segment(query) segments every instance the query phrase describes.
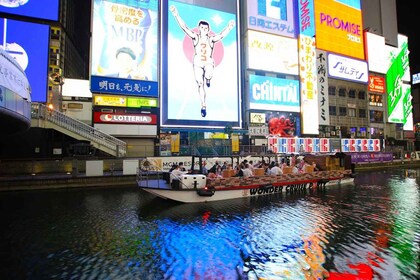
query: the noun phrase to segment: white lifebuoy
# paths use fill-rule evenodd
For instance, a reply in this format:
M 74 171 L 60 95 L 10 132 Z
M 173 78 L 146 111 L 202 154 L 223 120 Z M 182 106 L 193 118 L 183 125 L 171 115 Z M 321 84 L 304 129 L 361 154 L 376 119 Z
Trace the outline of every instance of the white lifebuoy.
M 415 159 L 416 157 L 416 153 L 414 152 L 412 152 L 410 156 L 411 156 L 411 159 Z

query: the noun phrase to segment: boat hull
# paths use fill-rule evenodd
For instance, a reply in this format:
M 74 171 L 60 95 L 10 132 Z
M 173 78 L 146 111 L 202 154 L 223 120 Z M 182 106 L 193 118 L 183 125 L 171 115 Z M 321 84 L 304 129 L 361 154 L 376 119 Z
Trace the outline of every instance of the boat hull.
M 216 201 L 234 199 L 252 197 L 271 194 L 292 192 L 300 190 L 322 188 L 338 185 L 350 184 L 354 182 L 354 178 L 348 177 L 343 178 L 335 178 L 331 180 L 314 179 L 285 182 L 279 182 L 245 186 L 218 186 L 210 187 L 206 186 L 206 189 L 189 188 L 187 189 L 172 189 L 160 182 L 159 187 L 153 187 L 153 183 L 149 181 L 147 186 L 139 184 L 140 189 L 159 197 L 184 203 L 195 203 Z M 200 191 L 204 191 L 204 196 L 203 193 L 199 194 Z

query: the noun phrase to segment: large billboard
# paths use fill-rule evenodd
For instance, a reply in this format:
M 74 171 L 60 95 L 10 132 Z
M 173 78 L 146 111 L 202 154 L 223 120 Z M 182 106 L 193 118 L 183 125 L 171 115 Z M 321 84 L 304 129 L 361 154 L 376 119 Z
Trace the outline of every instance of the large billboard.
M 284 79 L 273 77 L 265 76 L 249 75 L 249 108 L 252 109 L 279 111 L 296 112 L 300 112 L 300 84 L 298 80 Z
M 32 102 L 46 102 L 47 96 L 48 66 L 49 36 L 49 26 L 47 25 L 19 21 L 8 19 L 0 18 L 0 37 L 4 39 L 0 44 L 1 47 L 13 57 L 14 57 L 25 72 L 29 81 L 32 91 L 31 96 Z M 36 38 L 36 43 L 34 43 L 34 38 Z
M 196 1 L 194 6 L 183 1 L 169 1 L 167 6 L 163 3 L 163 10 L 167 17 L 167 37 L 162 38 L 164 47 L 163 54 L 163 69 L 167 70 L 162 72 L 161 121 L 161 125 L 168 127 L 172 126 L 197 127 L 224 127 L 228 124 L 239 128 L 240 122 L 239 71 L 237 21 L 237 1 L 228 1 L 218 2 L 217 9 L 212 8 L 214 5 L 213 1 Z
M 125 0 L 94 0 L 93 5 L 91 64 L 91 92 L 158 97 L 158 88 L 157 84 L 158 76 L 158 0 L 142 1 L 131 1 L 129 6 Z
M 271 1 L 273 0 L 247 0 L 247 28 L 250 29 L 293 38 L 295 37 L 294 14 L 294 7 L 293 0 Z
M 248 68 L 255 70 L 262 70 L 279 73 L 295 75 L 299 75 L 298 45 L 297 39 L 289 38 L 250 30 L 247 32 L 248 42 Z
M 32 0 L 0 0 L 0 12 L 12 14 L 22 16 L 32 17 L 41 19 L 52 20 L 57 21 L 59 12 L 59 0 L 44 0 L 40 1 Z
M 410 85 L 404 84 L 403 81 L 403 77 L 409 73 L 409 54 L 407 41 L 403 43 L 399 49 L 399 53 L 393 58 L 392 63 L 386 75 L 387 98 L 388 114 L 388 122 L 399 123 L 405 124 L 413 121 L 408 118 L 412 115 L 411 89 Z
M 360 0 L 316 0 L 315 5 L 316 42 L 318 49 L 329 51 L 348 56 L 364 60 L 363 27 Z

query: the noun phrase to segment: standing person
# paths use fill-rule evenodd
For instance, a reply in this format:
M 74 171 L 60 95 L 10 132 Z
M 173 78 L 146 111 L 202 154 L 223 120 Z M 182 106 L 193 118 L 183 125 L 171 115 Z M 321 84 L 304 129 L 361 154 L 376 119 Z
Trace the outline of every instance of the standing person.
M 229 22 L 223 31 L 218 34 L 210 35 L 210 26 L 208 22 L 203 20 L 199 21 L 198 26 L 198 33 L 187 27 L 185 23 L 179 15 L 176 6 L 170 6 L 170 10 L 177 22 L 179 26 L 185 33 L 185 34 L 191 38 L 194 47 L 193 68 L 195 79 L 198 87 L 198 91 L 201 101 L 201 116 L 205 117 L 207 113 L 206 109 L 206 92 L 204 86 L 204 82 L 210 88 L 210 82 L 212 78 L 215 65 L 213 57 L 213 52 L 215 43 L 223 39 L 233 28 L 235 24 L 233 20 Z

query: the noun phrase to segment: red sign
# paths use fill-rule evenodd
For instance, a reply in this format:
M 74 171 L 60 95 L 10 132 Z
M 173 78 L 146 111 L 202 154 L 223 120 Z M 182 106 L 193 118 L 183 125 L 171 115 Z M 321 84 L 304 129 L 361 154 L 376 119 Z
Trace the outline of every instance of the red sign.
M 369 76 L 368 89 L 369 92 L 384 93 L 385 93 L 385 80 L 383 77 L 375 76 Z
M 373 150 L 375 151 L 379 151 L 381 150 L 380 141 L 379 139 L 374 139 L 373 142 Z
M 156 115 L 134 114 L 116 114 L 110 113 L 94 112 L 94 122 L 97 123 L 108 123 L 131 124 L 147 124 L 154 125 L 157 123 L 157 119 Z
M 367 139 L 362 139 L 361 144 L 361 151 L 364 152 L 368 151 L 368 143 Z
M 349 151 L 351 152 L 355 152 L 356 150 L 356 143 L 355 139 L 349 139 Z
M 296 152 L 296 138 L 287 138 L 287 150 L 289 153 L 293 153 Z
M 327 138 L 321 138 L 320 141 L 320 152 L 330 152 L 330 146 L 329 139 Z
M 313 152 L 313 139 L 311 138 L 304 138 L 304 144 L 306 153 L 307 152 Z

